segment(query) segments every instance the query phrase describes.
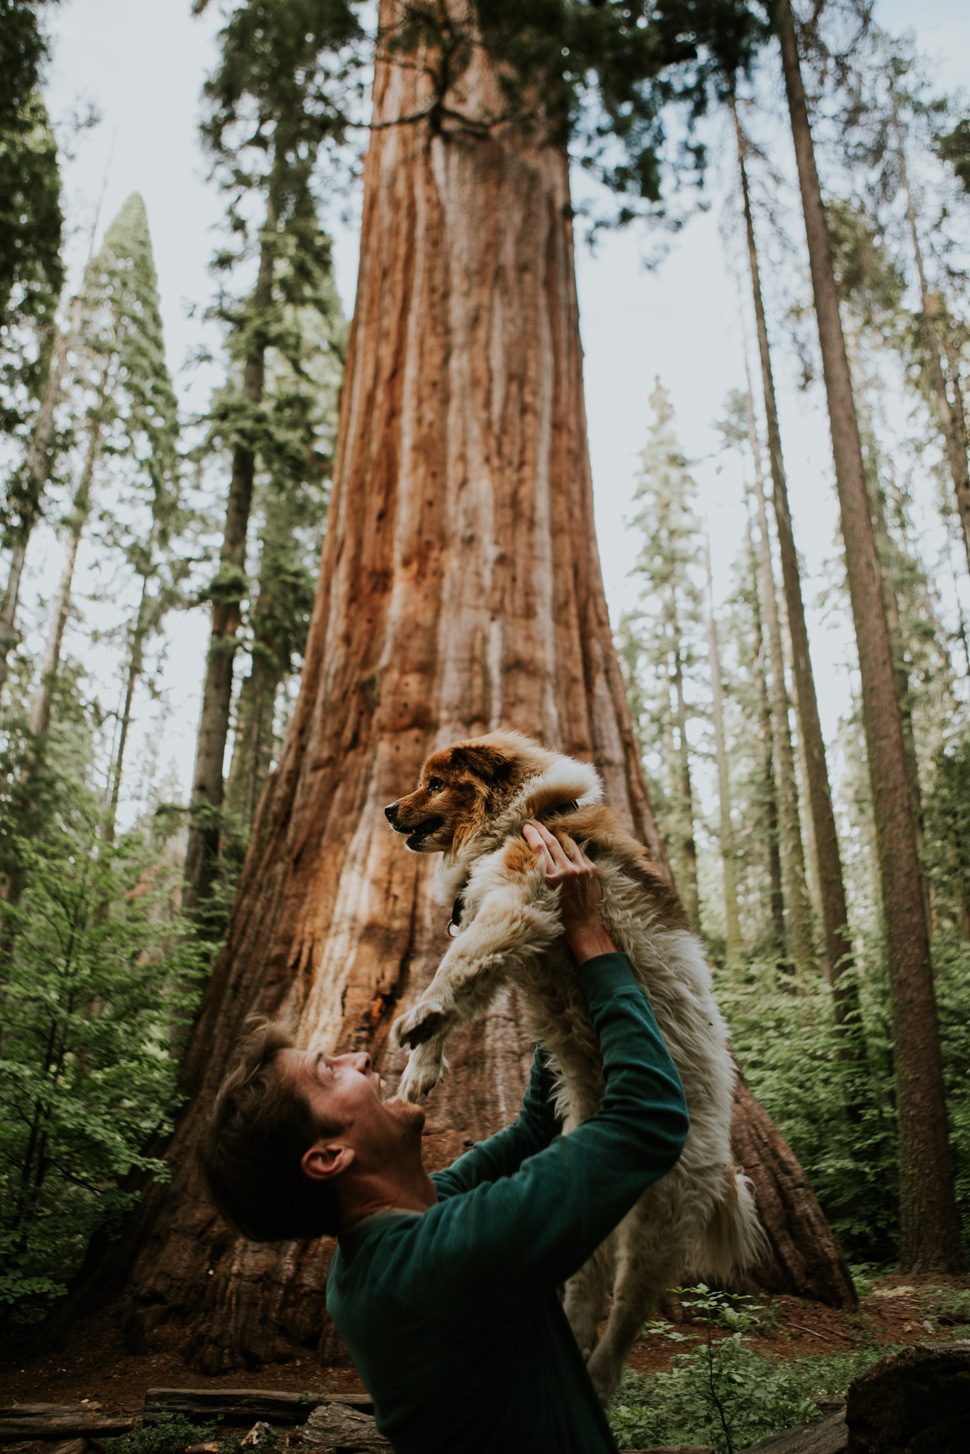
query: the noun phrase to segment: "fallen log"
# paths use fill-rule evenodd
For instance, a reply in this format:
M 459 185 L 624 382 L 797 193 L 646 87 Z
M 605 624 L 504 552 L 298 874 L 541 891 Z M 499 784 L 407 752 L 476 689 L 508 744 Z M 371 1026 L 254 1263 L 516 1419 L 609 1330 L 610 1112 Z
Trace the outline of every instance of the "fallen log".
M 303 1444 L 314 1454 L 393 1454 L 393 1445 L 377 1431 L 374 1418 L 353 1408 L 334 1403 L 314 1409 L 303 1430 Z
M 154 1424 L 167 1417 L 178 1415 L 197 1422 L 219 1419 L 227 1422 L 251 1425 L 257 1422 L 302 1425 L 316 1408 L 325 1403 L 336 1403 L 368 1413 L 373 1411 L 373 1401 L 366 1395 L 329 1395 L 322 1393 L 292 1393 L 255 1389 L 211 1389 L 155 1388 L 146 1391 L 144 1407 L 144 1424 Z
M 102 1418 L 77 1407 L 42 1403 L 15 1403 L 0 1405 L 0 1444 L 25 1440 L 50 1441 L 64 1441 L 76 1438 L 105 1436 L 129 1432 L 133 1427 L 134 1419 L 121 1416 Z
M 970 1340 L 949 1343 L 917 1344 L 884 1358 L 854 1380 L 848 1390 L 847 1417 L 849 1431 L 848 1454 L 905 1454 L 909 1451 L 926 1450 L 938 1454 L 965 1454 L 970 1444 Z
M 808 1425 L 802 1425 L 771 1436 L 746 1449 L 742 1454 L 845 1454 L 848 1441 L 845 1405 Z

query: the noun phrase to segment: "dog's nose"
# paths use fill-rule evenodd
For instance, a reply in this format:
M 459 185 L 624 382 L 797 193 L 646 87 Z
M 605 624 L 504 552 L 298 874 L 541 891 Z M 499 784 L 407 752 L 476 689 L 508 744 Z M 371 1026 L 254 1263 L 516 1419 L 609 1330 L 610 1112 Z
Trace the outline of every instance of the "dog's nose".
M 395 802 L 385 807 L 384 811 L 386 817 L 390 823 L 393 823 L 398 811 L 398 804 Z

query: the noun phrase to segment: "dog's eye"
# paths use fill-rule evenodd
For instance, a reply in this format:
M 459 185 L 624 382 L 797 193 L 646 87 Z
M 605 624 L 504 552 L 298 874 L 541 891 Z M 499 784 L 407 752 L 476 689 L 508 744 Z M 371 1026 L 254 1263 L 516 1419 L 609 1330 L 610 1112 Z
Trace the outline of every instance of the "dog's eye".
M 444 786 L 443 782 L 440 778 L 434 777 L 430 777 L 427 783 L 427 790 L 432 793 L 438 793 Z

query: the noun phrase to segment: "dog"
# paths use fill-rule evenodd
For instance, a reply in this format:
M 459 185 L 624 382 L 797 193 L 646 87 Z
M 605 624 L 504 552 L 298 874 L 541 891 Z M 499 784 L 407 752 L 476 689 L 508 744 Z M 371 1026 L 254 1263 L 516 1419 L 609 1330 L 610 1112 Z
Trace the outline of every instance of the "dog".
M 690 1115 L 690 1130 L 682 1155 L 672 1171 L 648 1189 L 610 1238 L 566 1286 L 565 1308 L 597 1391 L 605 1405 L 616 1391 L 627 1355 L 645 1320 L 656 1314 L 662 1293 L 685 1275 L 719 1283 L 758 1260 L 765 1244 L 749 1182 L 732 1163 L 730 1144 L 733 1069 L 726 1026 L 712 996 L 709 970 L 701 943 L 690 931 L 675 893 L 658 875 L 642 845 L 624 831 L 614 813 L 601 802 L 602 786 L 594 766 L 548 751 L 521 733 L 501 731 L 434 752 L 424 764 L 417 790 L 384 809 L 389 822 L 415 852 L 443 854 L 437 885 L 444 904 L 452 904 L 453 941 L 424 994 L 392 1027 L 392 1044 L 411 1049 L 398 1093 L 415 1102 L 434 1086 L 442 1073 L 447 1035 L 485 1013 L 503 987 L 514 983 L 523 997 L 528 1030 L 547 1051 L 557 1079 L 556 1107 L 567 1133 L 596 1111 L 604 1087 L 598 1043 L 574 974 L 559 918 L 558 897 L 520 831 L 528 819 L 539 819 L 556 836 L 569 834 L 595 862 L 603 892 L 600 917 L 645 989 L 683 1084 Z M 597 1331 L 609 1291 L 613 1302 L 602 1338 Z

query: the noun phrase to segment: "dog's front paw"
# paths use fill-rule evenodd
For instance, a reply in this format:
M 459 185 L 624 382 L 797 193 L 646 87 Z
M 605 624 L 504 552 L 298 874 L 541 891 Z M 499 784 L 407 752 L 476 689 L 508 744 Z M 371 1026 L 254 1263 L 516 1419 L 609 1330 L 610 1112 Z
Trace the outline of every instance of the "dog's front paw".
M 442 1072 L 443 1060 L 440 1045 L 425 1043 L 412 1051 L 398 1086 L 398 1093 L 404 1100 L 414 1103 L 419 1102 L 436 1084 Z
M 431 1002 L 419 1002 L 411 1010 L 397 1019 L 394 1023 L 391 1034 L 392 1042 L 397 1048 L 416 1048 L 444 1030 L 444 1013 L 441 1007 Z

